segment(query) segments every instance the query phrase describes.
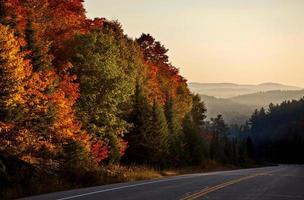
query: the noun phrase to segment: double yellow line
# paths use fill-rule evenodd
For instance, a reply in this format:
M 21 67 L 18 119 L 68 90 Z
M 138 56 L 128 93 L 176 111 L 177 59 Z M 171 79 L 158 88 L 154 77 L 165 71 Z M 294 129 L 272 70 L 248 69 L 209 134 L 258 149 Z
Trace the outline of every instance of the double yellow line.
M 219 190 L 226 187 L 243 181 L 259 176 L 267 175 L 267 173 L 258 173 L 260 174 L 256 174 L 244 177 L 230 181 L 226 182 L 222 184 L 218 185 L 208 188 L 202 190 L 198 192 L 186 197 L 181 199 L 182 200 L 194 200 L 198 198 L 202 197 L 209 193 Z

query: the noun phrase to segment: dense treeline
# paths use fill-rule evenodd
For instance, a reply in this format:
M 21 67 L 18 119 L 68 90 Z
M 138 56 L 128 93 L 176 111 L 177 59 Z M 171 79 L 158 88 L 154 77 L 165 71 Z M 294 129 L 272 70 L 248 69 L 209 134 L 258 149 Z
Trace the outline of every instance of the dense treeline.
M 212 159 L 224 164 L 244 164 L 248 159 L 245 142 L 226 137 L 226 125 L 220 116 L 209 123 L 205 121 L 206 108 L 198 95 L 191 94 L 186 81 L 179 73 L 178 69 L 170 63 L 166 48 L 149 34 L 144 34 L 139 38 L 134 40 L 125 35 L 119 23 L 101 18 L 92 20 L 86 18 L 82 0 L 67 1 L 61 0 L 0 0 L 0 149 L 2 157 L 12 156 L 22 162 L 22 166 L 31 166 L 61 179 L 65 181 L 83 181 L 89 177 L 91 185 L 103 166 L 119 163 L 130 164 L 142 164 L 164 168 L 182 166 L 197 165 L 207 160 Z M 2 169 L 0 179 L 8 175 Z M 0 165 L 8 165 L 0 160 Z
M 304 163 L 304 158 L 302 153 L 304 150 L 304 98 L 298 100 L 286 101 L 280 104 L 275 105 L 270 103 L 268 110 L 262 108 L 254 112 L 249 122 L 249 134 L 253 141 L 255 146 L 255 154 L 256 158 L 263 160 L 275 162 L 296 163 Z

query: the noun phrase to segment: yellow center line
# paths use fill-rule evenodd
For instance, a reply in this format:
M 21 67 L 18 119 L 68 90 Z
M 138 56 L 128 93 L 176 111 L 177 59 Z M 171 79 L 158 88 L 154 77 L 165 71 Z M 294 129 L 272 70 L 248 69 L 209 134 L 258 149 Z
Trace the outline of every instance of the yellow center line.
M 209 188 L 206 188 L 202 190 L 191 195 L 181 199 L 182 200 L 193 200 L 204 196 L 209 193 L 219 190 L 226 187 L 243 181 L 259 176 L 267 175 L 269 173 L 258 173 L 260 174 L 256 174 L 248 176 L 233 180 L 217 185 Z

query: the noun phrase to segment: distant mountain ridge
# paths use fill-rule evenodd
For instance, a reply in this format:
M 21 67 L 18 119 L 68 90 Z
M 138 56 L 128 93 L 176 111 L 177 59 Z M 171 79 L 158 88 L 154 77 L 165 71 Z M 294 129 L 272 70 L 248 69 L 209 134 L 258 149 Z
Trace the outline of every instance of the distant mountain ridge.
M 229 98 L 229 100 L 230 100 L 237 103 L 245 105 L 257 105 L 261 107 L 266 107 L 271 103 L 275 104 L 279 104 L 283 102 L 283 101 L 292 100 L 298 100 L 303 97 L 304 97 L 304 90 L 288 90 L 284 91 L 280 90 L 272 90 L 272 91 L 253 93 L 251 94 L 241 95 Z
M 261 92 L 238 96 L 230 98 L 218 98 L 211 96 L 201 95 L 202 100 L 205 102 L 207 109 L 207 114 L 208 118 L 214 117 L 219 114 L 222 114 L 225 120 L 229 124 L 241 124 L 248 120 L 251 115 L 255 109 L 259 109 L 263 107 L 267 110 L 270 103 L 276 104 L 280 104 L 284 101 L 291 100 L 298 100 L 304 97 L 304 90 L 297 90 L 281 91 L 275 90 L 273 91 Z
M 207 114 L 208 118 L 214 117 L 219 114 L 222 114 L 225 120 L 229 124 L 241 124 L 248 120 L 251 115 L 255 109 L 259 109 L 263 107 L 267 110 L 269 104 L 271 103 L 278 104 L 284 101 L 289 100 L 298 100 L 304 96 L 304 90 L 299 87 L 284 85 L 276 83 L 264 83 L 257 85 L 242 85 L 231 83 L 190 83 L 190 89 L 194 92 L 200 94 L 207 107 Z
M 256 85 L 245 84 L 225 83 L 202 83 L 192 82 L 194 83 L 189 83 L 189 86 L 192 91 L 203 95 L 213 96 L 219 98 L 228 98 L 243 95 L 255 93 L 260 92 L 265 92 L 275 90 L 280 90 L 284 91 L 293 90 L 299 90 L 304 89 L 296 86 L 285 85 L 277 83 L 264 83 Z

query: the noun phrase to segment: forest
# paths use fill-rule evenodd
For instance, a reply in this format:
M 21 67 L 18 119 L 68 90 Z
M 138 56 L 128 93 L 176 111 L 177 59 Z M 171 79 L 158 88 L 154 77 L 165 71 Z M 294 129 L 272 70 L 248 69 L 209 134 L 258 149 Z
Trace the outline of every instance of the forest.
M 270 104 L 267 110 L 263 108 L 254 112 L 247 124 L 247 132 L 254 145 L 254 159 L 270 161 L 276 163 L 296 163 L 294 164 L 304 163 L 304 157 L 302 152 L 304 151 L 304 98 L 299 100 L 285 101 L 280 104 Z
M 260 158 L 268 143 L 258 143 L 261 134 L 267 134 L 276 153 L 270 156 L 287 160 L 289 151 L 281 153 L 281 145 L 290 149 L 290 153 L 300 152 L 303 147 L 303 112 L 303 100 L 270 106 L 269 111 L 256 111 L 247 125 L 241 128 L 240 133 L 250 137 L 236 137 L 229 134 L 229 128 L 221 115 L 207 120 L 206 115 L 207 108 L 199 95 L 190 92 L 186 79 L 179 73 L 179 69 L 170 62 L 167 48 L 150 34 L 143 34 L 135 39 L 128 37 L 118 21 L 110 21 L 104 18 L 90 19 L 86 17 L 82 0 L 0 0 L 0 162 L 0 195 L 8 199 L 61 190 L 129 180 L 126 174 L 135 172 L 140 166 L 155 170 L 174 169 L 195 166 L 201 167 L 210 165 L 214 168 L 221 166 L 242 167 L 256 165 L 254 159 Z M 275 134 L 282 135 L 277 142 L 270 139 Z M 265 146 L 256 152 L 257 145 Z M 295 133 L 291 136 L 286 134 L 290 132 Z

